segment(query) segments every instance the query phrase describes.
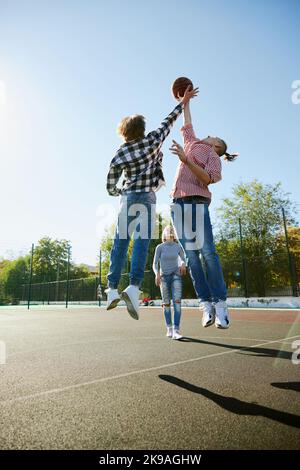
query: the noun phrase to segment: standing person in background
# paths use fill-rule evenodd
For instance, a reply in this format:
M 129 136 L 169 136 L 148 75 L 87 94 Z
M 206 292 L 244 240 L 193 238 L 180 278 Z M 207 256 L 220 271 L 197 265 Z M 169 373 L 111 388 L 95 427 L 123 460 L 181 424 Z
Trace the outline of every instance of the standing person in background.
M 184 125 L 181 130 L 183 135 L 184 149 L 174 140 L 170 151 L 180 158 L 171 195 L 173 202 L 171 209 L 173 223 L 177 237 L 184 250 L 188 266 L 196 294 L 200 302 L 200 307 L 202 311 L 202 324 L 204 328 L 215 324 L 216 327 L 225 329 L 229 327 L 230 321 L 228 309 L 226 301 L 227 293 L 219 257 L 216 252 L 209 212 L 209 205 L 211 201 L 211 193 L 208 186 L 221 180 L 221 156 L 225 155 L 224 160 L 233 161 L 238 154 L 228 154 L 227 145 L 222 138 L 209 136 L 203 139 L 197 139 L 193 129 L 189 103 L 184 107 Z M 191 239 L 186 235 L 194 233 L 196 239 L 200 232 L 203 233 L 203 239 L 201 243 L 191 245 Z M 200 258 L 200 252 L 205 263 L 206 271 L 205 275 Z M 197 213 L 201 214 L 200 225 L 197 221 Z
M 186 275 L 185 258 L 184 253 L 181 246 L 175 241 L 174 231 L 171 226 L 166 226 L 162 235 L 162 243 L 156 247 L 153 263 L 153 269 L 156 276 L 155 283 L 159 286 L 161 291 L 163 311 L 167 328 L 166 336 L 173 339 L 178 340 L 182 338 L 180 331 L 181 309 L 182 285 L 182 275 Z M 172 322 L 171 305 L 171 298 L 173 303 L 174 317 Z M 181 264 L 178 263 L 181 258 Z

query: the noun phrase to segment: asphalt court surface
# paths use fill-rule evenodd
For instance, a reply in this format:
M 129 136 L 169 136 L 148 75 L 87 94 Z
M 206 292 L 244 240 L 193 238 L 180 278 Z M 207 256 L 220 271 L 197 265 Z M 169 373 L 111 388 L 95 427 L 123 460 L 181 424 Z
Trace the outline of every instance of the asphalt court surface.
M 0 449 L 260 449 L 300 449 L 300 365 L 292 363 L 292 355 L 300 345 L 300 312 L 295 310 L 231 309 L 232 325 L 228 330 L 220 330 L 214 327 L 202 328 L 200 312 L 195 308 L 183 308 L 182 327 L 183 341 L 176 341 L 166 338 L 161 308 L 142 307 L 139 322 L 131 319 L 123 306 L 108 312 L 104 308 L 86 307 L 65 309 L 50 307 L 28 310 L 22 307 L 0 308 L 0 343 L 6 345 L 6 363 L 0 366 Z

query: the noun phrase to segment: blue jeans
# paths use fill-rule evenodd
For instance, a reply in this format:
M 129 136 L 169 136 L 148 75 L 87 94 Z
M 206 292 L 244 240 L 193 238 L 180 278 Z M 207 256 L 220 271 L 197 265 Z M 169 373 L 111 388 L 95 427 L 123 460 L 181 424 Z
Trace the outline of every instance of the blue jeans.
M 178 240 L 182 246 L 186 256 L 187 264 L 196 294 L 200 301 L 210 301 L 217 302 L 220 300 L 226 300 L 227 293 L 222 270 L 218 254 L 216 252 L 209 213 L 208 204 L 200 204 L 192 201 L 184 202 L 184 198 L 176 199 L 176 202 L 171 205 L 171 213 L 173 225 L 178 236 Z M 198 208 L 201 215 L 197 221 L 196 212 L 196 206 L 203 206 Z M 205 266 L 206 275 L 203 268 L 200 258 L 201 253 Z M 191 233 L 196 233 L 194 239 L 189 237 Z M 192 244 L 198 236 L 199 243 Z
M 118 216 L 118 221 L 115 233 L 113 245 L 110 258 L 110 264 L 108 276 L 108 287 L 117 289 L 121 276 L 122 270 L 125 264 L 130 240 L 132 235 L 134 235 L 130 275 L 130 283 L 139 287 L 143 279 L 149 245 L 155 225 L 155 212 L 156 194 L 152 191 L 147 192 L 139 192 L 123 193 L 120 199 L 120 208 Z
M 182 282 L 182 280 L 180 275 L 176 273 L 170 274 L 162 274 L 160 287 L 165 319 L 166 325 L 171 328 L 172 324 L 172 320 L 170 304 L 172 298 L 173 303 L 174 315 L 174 327 L 178 330 L 180 326 L 181 312 Z

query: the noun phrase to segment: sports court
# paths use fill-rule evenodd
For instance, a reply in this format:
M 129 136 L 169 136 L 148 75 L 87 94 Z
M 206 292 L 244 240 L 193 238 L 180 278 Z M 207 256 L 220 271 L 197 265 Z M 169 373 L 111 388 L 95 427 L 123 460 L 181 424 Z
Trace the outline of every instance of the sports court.
M 203 330 L 198 308 L 183 308 L 182 332 L 186 337 L 179 342 L 166 338 L 161 309 L 157 307 L 142 307 L 140 321 L 131 320 L 123 306 L 107 312 L 104 307 L 71 307 L 67 310 L 61 307 L 50 306 L 45 308 L 34 307 L 28 312 L 25 307 L 0 308 L 0 340 L 6 343 L 7 361 L 0 369 L 0 449 L 298 449 L 300 440 L 300 366 L 292 363 L 293 341 L 300 340 L 300 312 L 295 310 L 230 309 L 232 324 L 229 330 L 220 330 L 212 326 Z

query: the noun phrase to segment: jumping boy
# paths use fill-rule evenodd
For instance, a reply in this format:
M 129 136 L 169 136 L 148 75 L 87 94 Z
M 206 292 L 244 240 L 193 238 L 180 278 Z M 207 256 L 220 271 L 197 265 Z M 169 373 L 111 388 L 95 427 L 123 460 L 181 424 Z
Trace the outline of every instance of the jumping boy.
M 113 309 L 122 298 L 125 302 L 129 313 L 134 319 L 139 320 L 139 288 L 143 279 L 148 249 L 155 220 L 156 191 L 164 184 L 164 178 L 162 170 L 162 161 L 163 155 L 161 151 L 162 144 L 170 132 L 172 126 L 189 100 L 197 95 L 198 89 L 186 91 L 179 103 L 161 124 L 159 128 L 145 135 L 145 120 L 143 116 L 137 115 L 126 117 L 121 121 L 118 127 L 118 132 L 124 142 L 120 147 L 111 162 L 107 178 L 107 192 L 113 196 L 120 196 L 120 207 L 111 256 L 108 276 L 107 301 L 107 310 Z M 132 233 L 134 237 L 130 274 L 130 284 L 119 296 L 118 287 L 122 270 L 126 259 L 129 243 Z M 124 175 L 121 189 L 116 186 L 123 171 Z M 139 212 L 138 224 L 136 224 L 137 218 L 136 213 Z

